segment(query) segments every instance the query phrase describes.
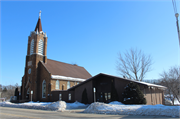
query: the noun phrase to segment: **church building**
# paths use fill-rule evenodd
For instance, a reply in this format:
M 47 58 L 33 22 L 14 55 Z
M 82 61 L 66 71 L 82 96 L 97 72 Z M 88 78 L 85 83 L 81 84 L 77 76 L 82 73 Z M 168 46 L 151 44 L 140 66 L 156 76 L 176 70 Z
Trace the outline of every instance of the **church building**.
M 74 86 L 82 82 L 91 77 L 93 77 L 89 74 L 85 68 L 75 65 L 65 63 L 56 61 L 55 60 L 47 59 L 47 42 L 48 38 L 45 32 L 44 33 L 42 29 L 41 18 L 41 14 L 39 14 L 39 17 L 34 31 L 31 32 L 28 38 L 28 45 L 26 59 L 25 72 L 23 77 L 22 78 L 22 88 L 21 92 L 23 101 L 24 100 L 31 100 L 31 94 L 30 96 L 31 91 L 33 93 L 32 98 L 33 101 L 49 101 L 50 94 L 52 90 L 66 90 L 73 86 Z
M 122 102 L 123 98 L 122 94 L 126 86 L 131 82 L 133 82 L 139 85 L 140 89 L 143 93 L 148 105 L 164 104 L 164 91 L 166 87 L 149 83 L 142 82 L 106 74 L 100 73 L 92 77 L 90 73 L 83 67 L 75 65 L 65 63 L 53 60 L 47 58 L 47 42 L 48 38 L 46 34 L 42 29 L 41 18 L 41 12 L 40 14 L 35 28 L 28 37 L 28 45 L 26 59 L 25 70 L 24 75 L 22 78 L 21 94 L 22 100 L 26 101 L 30 101 L 32 98 L 32 101 L 42 101 L 46 102 L 62 100 L 68 102 L 76 102 L 74 101 L 82 102 L 82 94 L 85 89 L 87 91 L 88 103 L 91 103 L 96 101 L 103 102 L 107 103 L 111 101 L 112 85 L 117 91 L 119 101 Z

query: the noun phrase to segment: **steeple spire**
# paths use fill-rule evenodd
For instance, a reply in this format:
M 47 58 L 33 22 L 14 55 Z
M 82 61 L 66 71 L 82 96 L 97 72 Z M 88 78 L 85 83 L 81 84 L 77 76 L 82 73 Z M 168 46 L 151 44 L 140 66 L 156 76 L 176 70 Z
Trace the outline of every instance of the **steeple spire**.
M 41 18 L 41 11 L 40 9 L 38 21 L 37 23 L 34 31 L 36 31 L 37 33 L 37 29 L 39 33 L 41 31 L 42 31 Z

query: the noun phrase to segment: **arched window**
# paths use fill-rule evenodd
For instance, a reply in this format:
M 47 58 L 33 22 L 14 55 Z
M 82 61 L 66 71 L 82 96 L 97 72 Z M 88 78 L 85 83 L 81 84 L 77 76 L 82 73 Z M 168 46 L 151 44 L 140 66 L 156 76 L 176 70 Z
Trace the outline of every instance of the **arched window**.
M 42 84 L 42 98 L 46 98 L 46 81 L 44 80 Z
M 30 50 L 30 54 L 31 56 L 34 52 L 34 39 L 31 40 Z
M 44 55 L 43 54 L 44 44 L 42 39 L 41 39 L 38 44 L 38 54 Z
M 27 94 L 29 94 L 29 89 L 28 87 Z
M 59 80 L 57 80 L 56 83 L 56 89 L 59 89 Z
M 70 82 L 68 80 L 67 85 L 67 89 L 71 88 L 70 87 Z

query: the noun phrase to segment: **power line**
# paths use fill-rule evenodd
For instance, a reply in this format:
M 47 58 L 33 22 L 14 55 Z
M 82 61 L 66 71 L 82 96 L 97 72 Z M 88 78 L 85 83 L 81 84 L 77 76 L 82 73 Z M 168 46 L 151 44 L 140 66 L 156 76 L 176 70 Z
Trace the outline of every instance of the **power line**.
M 176 1 L 174 0 L 172 0 L 173 7 L 175 15 L 177 12 Z

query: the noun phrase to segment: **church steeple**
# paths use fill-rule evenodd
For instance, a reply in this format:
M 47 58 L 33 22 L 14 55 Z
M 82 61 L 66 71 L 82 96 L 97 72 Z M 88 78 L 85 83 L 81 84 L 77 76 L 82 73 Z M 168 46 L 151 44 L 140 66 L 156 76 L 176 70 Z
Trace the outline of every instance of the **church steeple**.
M 41 32 L 42 31 L 41 18 L 41 12 L 40 10 L 39 15 L 38 22 L 37 23 L 34 31 L 35 31 L 38 32 L 36 31 Z
M 45 34 L 42 30 L 41 19 L 41 12 L 40 10 L 39 15 L 38 21 L 37 23 L 34 31 L 31 32 L 29 37 L 28 40 L 28 48 L 27 55 L 31 57 L 35 57 L 33 56 L 38 55 L 38 57 L 41 57 L 41 59 L 38 59 L 46 63 L 47 61 L 47 55 L 46 57 L 47 49 L 47 38 L 48 40 L 46 33 Z

